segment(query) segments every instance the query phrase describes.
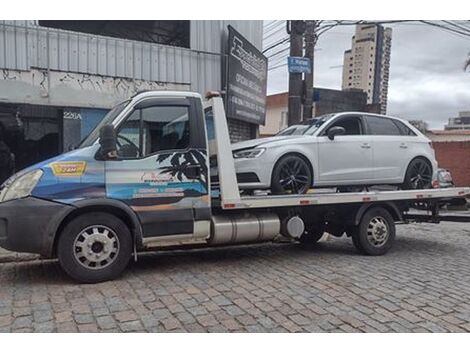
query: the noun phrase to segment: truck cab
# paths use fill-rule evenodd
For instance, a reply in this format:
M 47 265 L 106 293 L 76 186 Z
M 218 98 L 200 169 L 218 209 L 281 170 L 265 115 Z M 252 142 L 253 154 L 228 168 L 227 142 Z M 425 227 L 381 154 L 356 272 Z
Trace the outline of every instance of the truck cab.
M 128 246 L 130 250 L 151 246 L 161 242 L 174 243 L 196 242 L 209 236 L 210 228 L 210 208 L 207 139 L 201 95 L 189 92 L 154 91 L 140 93 L 113 108 L 97 127 L 81 144 L 77 149 L 32 166 L 14 175 L 3 184 L 0 193 L 0 246 L 10 250 L 38 253 L 49 258 L 57 255 L 59 235 L 78 217 L 85 220 L 98 214 L 113 216 L 127 227 L 130 233 L 129 245 L 112 233 L 102 234 L 110 230 L 110 226 L 91 228 L 90 232 L 85 231 L 69 255 L 86 266 L 96 268 L 110 266 L 114 259 L 103 252 L 107 246 Z M 103 126 L 112 126 L 115 134 L 116 156 L 109 157 L 103 153 L 100 143 L 100 132 Z M 114 247 L 107 252 L 115 251 Z

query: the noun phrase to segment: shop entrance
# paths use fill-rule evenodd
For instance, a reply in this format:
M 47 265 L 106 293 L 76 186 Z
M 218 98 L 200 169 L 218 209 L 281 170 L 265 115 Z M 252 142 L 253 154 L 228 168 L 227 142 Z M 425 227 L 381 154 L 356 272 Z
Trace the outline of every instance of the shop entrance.
M 61 108 L 31 105 L 0 104 L 0 183 L 2 183 L 15 172 L 36 163 L 52 157 L 62 152 L 61 143 L 61 135 L 59 132 L 61 128 L 63 112 Z

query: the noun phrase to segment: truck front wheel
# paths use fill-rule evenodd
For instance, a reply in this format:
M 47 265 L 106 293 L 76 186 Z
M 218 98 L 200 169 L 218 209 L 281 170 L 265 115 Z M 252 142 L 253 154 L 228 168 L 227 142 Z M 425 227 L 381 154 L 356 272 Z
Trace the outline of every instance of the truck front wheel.
M 351 236 L 355 246 L 360 252 L 367 255 L 376 256 L 385 254 L 392 246 L 395 239 L 395 226 L 394 219 L 386 209 L 379 207 L 373 207 L 365 212 L 358 226 L 351 230 Z
M 66 225 L 60 236 L 58 244 L 58 257 L 61 266 L 70 277 L 81 282 L 90 283 L 94 283 L 114 279 L 122 273 L 128 264 L 132 253 L 132 239 L 130 231 L 126 224 L 113 215 L 101 212 L 93 212 L 84 214 L 74 219 Z

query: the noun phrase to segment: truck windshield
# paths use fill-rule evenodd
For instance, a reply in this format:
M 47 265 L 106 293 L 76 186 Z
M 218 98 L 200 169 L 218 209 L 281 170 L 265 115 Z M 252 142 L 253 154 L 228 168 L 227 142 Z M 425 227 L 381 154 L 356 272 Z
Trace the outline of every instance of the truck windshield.
M 101 121 L 89 135 L 83 139 L 78 148 L 82 148 L 90 146 L 98 139 L 101 127 L 107 124 L 111 124 L 114 119 L 122 112 L 129 102 L 129 100 L 127 100 L 117 105 L 113 108 L 105 115 Z

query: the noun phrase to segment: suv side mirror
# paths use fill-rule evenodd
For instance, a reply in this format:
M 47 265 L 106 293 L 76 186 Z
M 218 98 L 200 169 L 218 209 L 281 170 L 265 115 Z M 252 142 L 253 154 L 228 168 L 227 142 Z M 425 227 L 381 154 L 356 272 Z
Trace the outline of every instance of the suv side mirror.
M 333 126 L 335 127 L 331 127 L 327 132 L 327 135 L 330 140 L 334 140 L 335 136 L 345 134 L 346 131 L 344 127 L 338 126 Z
M 112 159 L 117 157 L 117 145 L 116 132 L 113 125 L 108 125 L 101 126 L 100 132 L 99 145 L 100 143 L 102 156 L 106 159 Z

